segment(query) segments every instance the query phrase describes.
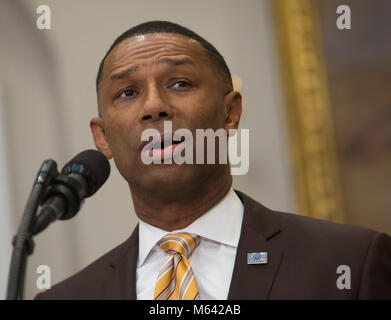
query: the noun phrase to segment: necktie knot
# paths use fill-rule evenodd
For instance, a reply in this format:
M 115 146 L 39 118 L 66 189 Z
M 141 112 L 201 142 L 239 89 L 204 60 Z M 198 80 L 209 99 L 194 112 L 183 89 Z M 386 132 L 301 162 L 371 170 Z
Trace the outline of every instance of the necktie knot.
M 185 232 L 183 233 L 177 233 L 169 234 L 163 237 L 157 244 L 160 248 L 166 252 L 171 253 L 178 253 L 184 255 L 186 258 L 190 256 L 195 247 L 199 244 L 200 240 L 200 236 L 190 233 Z

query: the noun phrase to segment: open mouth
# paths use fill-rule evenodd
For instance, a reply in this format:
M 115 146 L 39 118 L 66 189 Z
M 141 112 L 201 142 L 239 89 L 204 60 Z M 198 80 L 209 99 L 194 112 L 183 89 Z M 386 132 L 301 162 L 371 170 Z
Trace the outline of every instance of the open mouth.
M 148 146 L 148 150 L 163 150 L 174 145 L 177 145 L 183 142 L 184 141 L 184 137 L 183 138 L 171 140 L 171 139 L 151 144 Z
M 159 162 L 163 159 L 170 159 L 174 156 L 174 151 L 178 145 L 185 141 L 185 137 L 182 137 L 178 139 L 168 139 L 154 143 L 152 143 L 148 144 L 146 148 L 143 151 L 148 154 L 151 158 Z

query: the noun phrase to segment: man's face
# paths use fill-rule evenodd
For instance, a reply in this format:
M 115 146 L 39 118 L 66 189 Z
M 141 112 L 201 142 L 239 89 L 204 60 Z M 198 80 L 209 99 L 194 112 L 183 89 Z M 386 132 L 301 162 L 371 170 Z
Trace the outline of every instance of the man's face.
M 227 89 L 217 72 L 205 50 L 198 42 L 181 35 L 155 33 L 126 39 L 114 48 L 105 61 L 99 91 L 99 101 L 101 117 L 92 119 L 91 126 L 95 142 L 99 150 L 109 158 L 113 157 L 117 167 L 130 186 L 151 190 L 158 190 L 162 188 L 175 191 L 208 176 L 219 165 L 175 164 L 144 164 L 141 159 L 141 135 L 144 130 L 151 128 L 163 133 L 163 121 L 172 121 L 172 131 L 182 128 L 189 129 L 193 134 L 195 145 L 195 130 L 211 128 L 215 130 L 221 128 L 230 129 L 228 122 L 231 100 L 227 95 Z

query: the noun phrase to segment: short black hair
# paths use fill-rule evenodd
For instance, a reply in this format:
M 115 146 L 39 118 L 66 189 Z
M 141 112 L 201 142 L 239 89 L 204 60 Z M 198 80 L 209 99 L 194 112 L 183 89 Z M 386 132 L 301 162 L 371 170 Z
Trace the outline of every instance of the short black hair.
M 232 89 L 232 79 L 230 71 L 223 57 L 213 45 L 199 35 L 185 27 L 168 21 L 151 21 L 142 23 L 122 33 L 112 44 L 102 60 L 100 64 L 96 80 L 96 90 L 98 95 L 99 84 L 102 76 L 104 63 L 107 57 L 116 46 L 126 39 L 139 35 L 143 35 L 153 33 L 169 33 L 180 34 L 197 41 L 202 45 L 209 55 L 218 72 L 223 76 L 223 79 L 228 85 L 231 91 Z

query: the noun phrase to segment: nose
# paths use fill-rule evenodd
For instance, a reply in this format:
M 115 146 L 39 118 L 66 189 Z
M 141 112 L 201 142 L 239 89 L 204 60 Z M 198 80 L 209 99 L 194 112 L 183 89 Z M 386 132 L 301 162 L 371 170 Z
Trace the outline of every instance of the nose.
M 151 86 L 148 90 L 146 99 L 142 110 L 140 114 L 140 122 L 153 121 L 165 120 L 169 120 L 172 118 L 173 114 L 172 108 L 170 106 L 167 102 L 164 93 L 160 92 L 159 88 L 156 86 Z

